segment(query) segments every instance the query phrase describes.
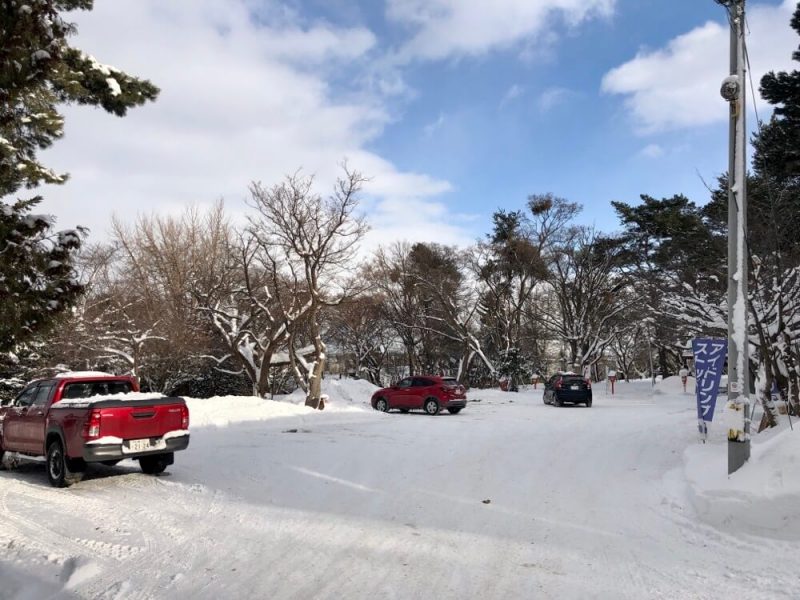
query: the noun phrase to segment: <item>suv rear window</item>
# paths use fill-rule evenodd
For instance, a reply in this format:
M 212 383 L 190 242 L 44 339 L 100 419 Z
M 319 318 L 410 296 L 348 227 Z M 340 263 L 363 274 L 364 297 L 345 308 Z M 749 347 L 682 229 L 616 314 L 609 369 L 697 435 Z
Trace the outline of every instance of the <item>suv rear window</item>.
M 576 375 L 569 375 L 561 377 L 564 384 L 573 384 L 578 383 L 583 384 L 585 380 L 581 377 Z
M 442 380 L 443 384 L 451 386 L 456 386 L 458 385 L 457 380 L 456 378 L 450 377 L 443 377 Z
M 76 382 L 66 384 L 62 394 L 62 399 L 72 399 L 87 398 L 100 395 L 112 395 L 132 392 L 132 384 L 128 381 L 97 381 L 95 382 Z

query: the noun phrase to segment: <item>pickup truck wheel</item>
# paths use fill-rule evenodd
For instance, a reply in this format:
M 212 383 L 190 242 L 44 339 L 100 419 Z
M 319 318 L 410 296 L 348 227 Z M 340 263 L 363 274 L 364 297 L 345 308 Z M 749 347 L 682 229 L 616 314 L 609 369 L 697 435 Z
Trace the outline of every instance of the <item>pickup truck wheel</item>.
M 54 440 L 48 447 L 46 460 L 46 464 L 48 479 L 52 486 L 57 487 L 66 487 L 75 483 L 79 482 L 82 477 L 82 473 L 79 469 L 83 461 L 79 459 L 80 463 L 67 458 L 60 440 Z M 77 469 L 75 471 L 71 471 L 70 466 Z
M 166 457 L 159 455 L 147 456 L 139 459 L 140 467 L 143 473 L 150 475 L 157 475 L 163 472 L 170 463 L 167 461 Z
M 4 455 L 5 451 L 0 446 L 0 470 L 4 470 L 5 469 L 4 462 Z

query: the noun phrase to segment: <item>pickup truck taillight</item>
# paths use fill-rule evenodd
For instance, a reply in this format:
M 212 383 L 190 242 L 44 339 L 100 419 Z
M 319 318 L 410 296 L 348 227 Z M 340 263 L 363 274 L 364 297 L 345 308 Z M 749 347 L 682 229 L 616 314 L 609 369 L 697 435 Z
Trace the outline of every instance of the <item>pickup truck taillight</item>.
M 97 438 L 100 436 L 101 420 L 101 414 L 99 410 L 92 410 L 89 415 L 83 429 L 83 437 L 88 440 Z
M 181 405 L 181 428 L 184 430 L 188 430 L 189 426 L 189 411 L 187 405 Z

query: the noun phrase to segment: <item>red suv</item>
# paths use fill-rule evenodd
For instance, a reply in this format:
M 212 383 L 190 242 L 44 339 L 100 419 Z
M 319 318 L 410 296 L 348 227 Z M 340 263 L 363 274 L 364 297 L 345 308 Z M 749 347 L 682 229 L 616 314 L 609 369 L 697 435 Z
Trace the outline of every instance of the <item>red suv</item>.
M 423 409 L 427 414 L 436 415 L 444 408 L 453 415 L 459 413 L 466 405 L 466 393 L 465 388 L 457 383 L 456 379 L 437 376 L 417 376 L 405 378 L 392 387 L 377 390 L 372 396 L 371 403 L 373 408 L 383 412 L 387 412 L 392 409 L 398 409 L 405 414 L 413 409 Z

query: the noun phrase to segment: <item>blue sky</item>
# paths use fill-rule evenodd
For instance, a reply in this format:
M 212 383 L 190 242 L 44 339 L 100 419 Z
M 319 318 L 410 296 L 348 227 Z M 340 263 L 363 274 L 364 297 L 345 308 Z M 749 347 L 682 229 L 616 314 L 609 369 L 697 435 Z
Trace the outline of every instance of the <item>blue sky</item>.
M 134 111 L 122 121 L 80 107 L 67 110 L 67 137 L 50 152 L 53 166 L 72 172 L 72 181 L 62 189 L 48 191 L 46 207 L 66 225 L 86 224 L 102 239 L 112 213 L 128 221 L 139 211 L 179 213 L 189 202 L 203 206 L 223 197 L 234 215 L 243 214 L 248 181 L 271 183 L 299 167 L 316 174 L 322 191 L 332 181 L 342 158 L 372 178 L 363 206 L 373 224 L 370 245 L 406 238 L 464 244 L 487 232 L 493 210 L 523 208 L 527 194 L 551 192 L 586 206 L 582 221 L 609 232 L 618 226 L 609 201 L 637 202 L 640 193 L 660 197 L 681 193 L 702 204 L 708 199 L 701 177 L 711 184 L 727 165 L 727 108 L 717 91 L 727 71 L 727 27 L 723 9 L 711 0 L 288 0 L 215 2 L 211 0 L 97 0 L 95 12 L 78 16 L 78 44 L 103 61 L 150 78 L 164 90 L 157 104 Z M 787 24 L 795 1 L 749 0 L 749 46 L 756 81 L 765 70 L 793 68 L 790 55 L 800 42 Z
M 485 215 L 496 207 L 522 206 L 528 193 L 552 192 L 585 205 L 585 219 L 604 229 L 615 228 L 617 222 L 609 206 L 610 200 L 636 201 L 641 193 L 659 196 L 682 192 L 702 202 L 706 192 L 694 169 L 711 178 L 723 168 L 727 153 L 724 122 L 693 131 L 670 133 L 644 138 L 635 134 L 620 98 L 600 93 L 604 73 L 634 56 L 641 46 L 661 47 L 676 35 L 708 19 L 723 16 L 714 3 L 640 1 L 620 2 L 613 17 L 592 21 L 571 31 L 558 30 L 562 36 L 542 59 L 519 57 L 518 47 L 477 58 L 454 60 L 416 67 L 407 79 L 419 95 L 375 145 L 379 152 L 392 157 L 401 169 L 423 170 L 454 183 L 452 195 L 465 210 Z M 677 150 L 673 154 L 655 159 L 639 155 L 643 148 L 656 143 Z M 688 10 L 689 5 L 701 4 L 705 10 Z M 720 58 L 720 74 L 726 68 L 724 56 Z M 721 114 L 727 107 L 720 101 Z

